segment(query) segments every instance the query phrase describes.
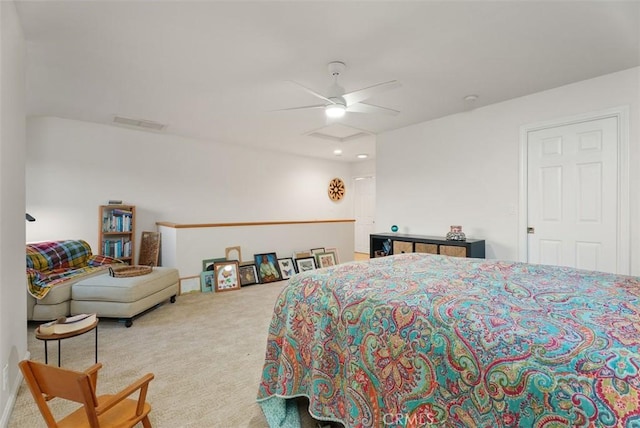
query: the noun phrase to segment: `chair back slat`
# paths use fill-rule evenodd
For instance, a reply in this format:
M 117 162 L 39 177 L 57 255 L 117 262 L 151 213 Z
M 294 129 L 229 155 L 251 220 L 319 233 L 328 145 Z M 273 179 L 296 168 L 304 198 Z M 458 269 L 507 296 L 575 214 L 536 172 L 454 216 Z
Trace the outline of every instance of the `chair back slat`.
M 91 427 L 98 427 L 99 425 L 96 413 L 97 400 L 90 376 L 85 373 L 47 365 L 28 360 L 24 360 L 19 363 L 20 368 L 25 376 L 26 381 L 49 427 L 57 427 L 45 399 L 56 397 L 82 404 L 86 412 L 88 422 Z
M 85 378 L 89 379 L 86 374 L 62 368 L 41 364 L 29 364 L 32 372 L 36 380 L 37 386 L 41 393 L 84 404 L 85 400 L 85 396 L 80 386 L 80 382 Z

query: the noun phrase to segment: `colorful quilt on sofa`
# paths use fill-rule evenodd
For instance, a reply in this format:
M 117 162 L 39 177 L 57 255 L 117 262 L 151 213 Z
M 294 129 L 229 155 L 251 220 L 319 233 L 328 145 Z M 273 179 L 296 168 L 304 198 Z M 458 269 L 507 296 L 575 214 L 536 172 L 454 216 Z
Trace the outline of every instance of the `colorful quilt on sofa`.
M 293 277 L 277 300 L 268 334 L 265 361 L 257 398 L 272 428 L 281 421 L 297 419 L 274 413 L 296 409 L 283 403 L 292 397 L 309 397 L 309 413 L 318 419 L 337 421 L 348 427 L 566 427 L 570 426 L 619 427 L 640 426 L 640 278 L 560 267 L 420 254 L 403 254 L 306 272 Z
M 26 244 L 26 268 L 28 283 L 28 292 L 37 299 L 44 298 L 52 286 L 79 276 L 105 269 L 108 265 L 121 262 L 120 260 L 105 256 L 93 255 L 89 244 L 83 240 L 62 240 Z

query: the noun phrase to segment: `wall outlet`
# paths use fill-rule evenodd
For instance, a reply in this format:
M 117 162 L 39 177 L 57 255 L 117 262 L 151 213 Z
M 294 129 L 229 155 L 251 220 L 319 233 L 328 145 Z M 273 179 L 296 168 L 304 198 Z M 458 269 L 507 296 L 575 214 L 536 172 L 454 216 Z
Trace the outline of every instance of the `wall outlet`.
M 6 391 L 8 389 L 9 377 L 9 368 L 8 364 L 6 364 L 3 369 L 2 374 L 2 382 L 3 386 L 2 387 L 3 391 Z

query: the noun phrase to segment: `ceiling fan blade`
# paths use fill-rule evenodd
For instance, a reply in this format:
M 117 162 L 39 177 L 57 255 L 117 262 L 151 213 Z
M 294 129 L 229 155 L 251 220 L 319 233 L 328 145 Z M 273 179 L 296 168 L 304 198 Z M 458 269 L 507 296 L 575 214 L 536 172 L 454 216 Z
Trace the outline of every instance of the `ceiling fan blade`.
M 342 95 L 348 106 L 362 101 L 380 92 L 395 88 L 401 86 L 401 82 L 394 80 L 378 84 Z
M 273 110 L 270 110 L 274 112 L 279 111 L 284 111 L 299 110 L 312 109 L 325 108 L 325 105 L 311 105 L 309 106 L 305 106 L 289 108 Z
M 306 87 L 294 81 L 290 80 L 289 82 L 290 82 L 298 86 L 307 92 L 334 105 L 336 103 L 335 102 L 313 90 Z
M 399 111 L 383 107 L 373 105 L 364 103 L 357 103 L 347 107 L 347 112 L 366 113 L 374 113 L 392 115 L 396 115 L 400 113 Z

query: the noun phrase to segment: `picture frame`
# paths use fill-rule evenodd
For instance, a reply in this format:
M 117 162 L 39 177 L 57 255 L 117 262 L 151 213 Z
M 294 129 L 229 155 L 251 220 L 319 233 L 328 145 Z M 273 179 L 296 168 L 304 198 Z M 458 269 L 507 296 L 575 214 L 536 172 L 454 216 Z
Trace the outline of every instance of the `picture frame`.
M 213 271 L 214 267 L 214 263 L 228 260 L 225 258 L 212 258 L 210 259 L 206 259 L 202 260 L 202 271 Z
M 255 263 L 261 283 L 268 283 L 282 280 L 282 275 L 279 268 L 275 251 L 270 253 L 266 253 L 254 254 Z
M 234 247 L 229 247 L 225 248 L 225 259 L 228 260 L 236 260 L 240 263 L 242 261 L 241 248 L 240 246 L 232 246 Z M 235 258 L 234 256 L 234 252 L 236 253 Z
M 317 269 L 317 266 L 315 257 L 311 256 L 310 257 L 306 257 L 300 258 L 295 259 L 295 263 L 298 274 L 299 273 L 312 270 Z
M 323 253 L 325 252 L 325 248 L 323 247 L 317 247 L 319 248 L 314 248 L 310 250 L 312 256 L 314 256 L 319 253 Z
M 205 293 L 208 292 L 213 292 L 214 286 L 214 272 L 211 270 L 207 271 L 205 271 L 201 272 L 200 277 L 200 286 L 201 292 Z
M 239 272 L 239 266 L 238 262 L 234 260 L 235 261 L 222 261 L 214 263 L 214 267 L 213 271 L 215 282 L 214 280 L 215 291 L 217 292 L 237 290 L 241 288 Z
M 278 266 L 280 270 L 283 281 L 284 280 L 288 279 L 297 273 L 294 265 L 293 258 L 290 257 L 286 258 L 278 258 Z
M 316 256 L 317 264 L 318 268 L 323 268 L 331 266 L 335 266 L 336 264 L 335 254 L 332 252 L 323 252 L 325 253 L 320 253 L 316 254 Z
M 302 258 L 311 257 L 312 255 L 310 251 L 308 250 L 303 250 L 299 251 L 294 251 L 292 257 L 294 260 L 298 258 Z
M 239 265 L 239 271 L 240 283 L 241 287 L 260 283 L 259 282 L 259 279 L 256 265 L 253 263 L 247 263 Z
M 328 246 L 325 250 L 325 252 L 329 253 L 330 252 L 334 253 L 335 258 L 335 262 L 336 264 L 340 264 L 340 261 L 338 249 L 334 247 L 329 248 Z

